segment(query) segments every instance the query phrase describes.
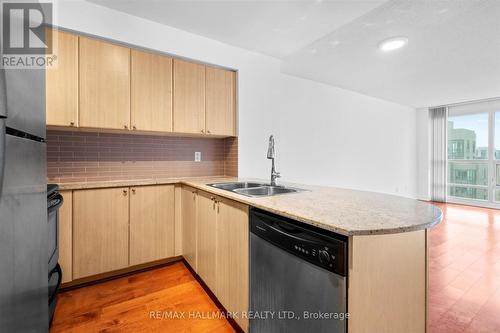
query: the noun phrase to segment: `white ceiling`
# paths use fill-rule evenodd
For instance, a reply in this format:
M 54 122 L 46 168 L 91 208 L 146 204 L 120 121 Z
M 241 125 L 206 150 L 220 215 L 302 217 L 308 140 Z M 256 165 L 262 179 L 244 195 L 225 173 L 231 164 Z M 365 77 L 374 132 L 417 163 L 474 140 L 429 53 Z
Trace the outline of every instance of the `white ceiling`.
M 500 96 L 500 0 L 338 0 L 224 1 L 87 0 L 94 3 L 227 43 L 283 59 L 282 71 L 287 73 L 351 90 L 414 107 L 429 106 Z M 377 49 L 378 42 L 393 36 L 406 36 L 410 40 L 406 48 L 391 53 L 383 53 Z
M 388 2 L 364 16 L 344 26 L 288 57 L 284 60 L 282 70 L 288 73 L 356 91 L 414 107 L 431 106 L 491 97 L 500 96 L 500 0 L 462 0 L 440 1 L 435 0 L 403 1 L 397 0 Z M 377 46 L 382 40 L 396 36 L 406 36 L 410 41 L 405 48 L 389 53 L 384 53 L 378 50 Z
M 233 0 L 223 0 L 219 1 L 209 0 L 188 1 L 162 0 L 86 0 L 94 3 L 150 20 L 247 49 L 280 58 L 285 56 L 301 48 L 371 10 L 387 0 L 283 0 L 273 1 L 255 0 L 251 1 Z

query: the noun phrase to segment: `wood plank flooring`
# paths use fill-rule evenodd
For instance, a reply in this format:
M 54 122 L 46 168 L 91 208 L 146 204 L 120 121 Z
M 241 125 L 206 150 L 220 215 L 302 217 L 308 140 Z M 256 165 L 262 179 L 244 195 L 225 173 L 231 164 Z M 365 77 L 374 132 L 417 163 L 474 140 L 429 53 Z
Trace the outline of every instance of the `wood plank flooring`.
M 443 209 L 445 216 L 444 221 L 430 230 L 429 269 L 429 333 L 500 333 L 500 210 L 488 209 L 448 204 L 436 204 Z M 150 319 L 150 311 L 200 311 L 206 313 L 219 310 L 181 261 L 172 265 L 99 284 L 61 293 L 51 332 L 235 332 L 225 319 Z
M 449 204 L 437 204 L 444 211 L 444 221 L 430 230 L 429 265 L 429 328 L 428 333 L 489 333 L 500 332 L 500 210 Z
M 234 332 L 228 321 L 215 315 L 218 311 L 217 307 L 182 262 L 178 262 L 161 268 L 61 293 L 59 299 L 50 333 L 63 332 L 203 332 Z M 184 313 L 186 318 L 167 318 L 168 314 Z

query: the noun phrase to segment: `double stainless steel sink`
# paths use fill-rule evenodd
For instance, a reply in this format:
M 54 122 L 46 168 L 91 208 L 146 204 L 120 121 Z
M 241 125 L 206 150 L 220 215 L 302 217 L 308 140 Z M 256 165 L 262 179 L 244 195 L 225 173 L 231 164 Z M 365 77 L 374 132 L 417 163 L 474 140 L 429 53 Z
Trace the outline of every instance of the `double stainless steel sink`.
M 272 186 L 267 183 L 255 182 L 229 182 L 225 183 L 220 183 L 206 184 L 212 187 L 229 191 L 247 196 L 254 197 L 272 196 L 276 195 L 299 192 L 304 190 L 302 189 L 283 186 Z

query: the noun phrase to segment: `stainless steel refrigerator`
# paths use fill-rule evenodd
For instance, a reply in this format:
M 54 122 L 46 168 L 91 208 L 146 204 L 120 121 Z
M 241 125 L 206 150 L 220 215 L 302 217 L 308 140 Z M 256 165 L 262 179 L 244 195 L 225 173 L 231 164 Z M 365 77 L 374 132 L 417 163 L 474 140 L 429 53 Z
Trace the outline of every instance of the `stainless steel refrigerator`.
M 34 69 L 0 69 L 0 332 L 48 332 L 48 246 L 46 180 L 45 75 L 44 70 Z

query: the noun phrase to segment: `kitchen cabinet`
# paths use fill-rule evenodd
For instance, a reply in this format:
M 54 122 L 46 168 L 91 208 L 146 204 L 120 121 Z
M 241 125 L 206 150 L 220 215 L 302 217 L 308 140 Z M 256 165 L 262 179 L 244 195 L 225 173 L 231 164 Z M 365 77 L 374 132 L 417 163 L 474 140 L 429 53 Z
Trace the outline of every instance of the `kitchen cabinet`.
M 86 127 L 109 129 L 128 129 L 130 125 L 130 49 L 119 45 L 85 37 L 79 37 L 79 92 L 80 96 L 79 107 L 79 126 Z
M 182 60 L 174 59 L 174 83 L 173 122 L 173 128 L 174 132 L 203 134 L 205 131 L 205 65 L 198 64 Z
M 206 66 L 206 134 L 231 136 L 235 135 L 235 76 L 235 72 L 214 67 Z
M 426 332 L 426 295 L 427 285 L 426 278 L 428 273 L 426 253 L 427 249 L 427 230 L 417 230 L 417 231 L 377 235 L 365 235 L 353 236 L 349 238 L 349 274 L 348 293 L 349 333 L 372 332 Z
M 174 185 L 159 185 L 157 186 L 146 186 L 132 187 L 130 191 L 130 266 L 158 260 L 174 256 Z
M 249 239 L 248 206 L 228 199 L 218 197 L 183 185 L 182 193 L 183 256 L 200 277 L 219 300 L 228 312 L 237 312 L 239 316 L 236 321 L 244 331 L 248 331 L 248 320 L 243 318 L 241 314 L 247 312 L 249 308 Z
M 62 271 L 62 283 L 70 282 L 72 279 L 72 218 L 72 191 L 61 191 L 60 193 L 63 198 L 63 204 L 59 210 L 59 233 L 58 237 L 59 251 L 59 261 Z
M 238 317 L 234 319 L 244 331 L 248 331 L 248 319 L 242 318 L 241 314 L 246 313 L 249 308 L 249 235 L 248 206 L 228 199 L 218 199 L 216 262 L 216 293 L 217 297 L 227 311 L 234 313 L 238 313 Z
M 71 33 L 54 30 L 53 37 L 58 43 L 57 60 L 55 68 L 46 67 L 46 92 L 47 125 L 54 126 L 93 128 L 107 130 L 131 130 L 167 133 L 192 134 L 224 136 L 236 136 L 236 73 L 232 71 L 174 58 L 157 53 L 133 49 L 98 39 L 75 35 Z
M 195 189 L 187 187 L 182 187 L 181 191 L 181 205 L 182 227 L 182 252 L 185 259 L 194 270 L 197 271 L 197 199 L 197 194 Z
M 131 54 L 131 130 L 153 131 L 168 132 L 172 132 L 172 58 L 157 54 L 132 49 Z
M 129 190 L 126 186 L 122 188 L 111 188 L 74 191 L 73 196 L 73 278 L 76 279 L 124 268 L 128 266 L 129 246 Z
M 214 196 L 204 192 L 199 192 L 197 198 L 197 273 L 211 290 L 215 293 L 216 289 L 216 281 L 217 277 L 216 272 L 216 253 L 217 231 L 216 226 L 217 220 L 217 204 Z
M 78 36 L 69 33 L 53 30 L 52 35 L 53 40 L 57 43 L 57 60 L 54 62 L 54 66 L 47 66 L 46 71 L 46 121 L 47 125 L 62 126 L 78 126 Z

